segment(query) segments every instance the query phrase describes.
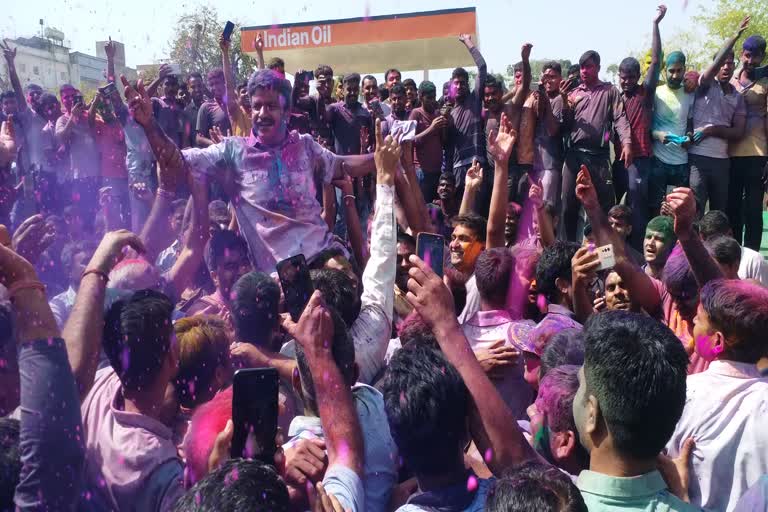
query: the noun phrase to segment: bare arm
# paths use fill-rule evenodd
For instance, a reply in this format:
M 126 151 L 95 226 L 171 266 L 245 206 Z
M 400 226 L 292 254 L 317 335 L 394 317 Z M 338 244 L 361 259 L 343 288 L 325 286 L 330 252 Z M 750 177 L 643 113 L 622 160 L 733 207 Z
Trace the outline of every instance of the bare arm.
M 583 324 L 593 312 L 593 305 L 588 292 L 590 283 L 596 278 L 596 271 L 599 266 L 600 262 L 596 252 L 593 247 L 587 246 L 582 246 L 577 251 L 572 259 L 572 272 L 573 294 L 574 312 L 578 320 Z
M 169 280 L 173 283 L 176 293 L 181 293 L 192 280 L 194 274 L 203 260 L 204 247 L 209 237 L 209 228 L 210 222 L 208 212 L 208 185 L 204 177 L 196 176 L 191 173 L 187 173 L 188 181 L 191 192 L 191 200 L 192 206 L 190 227 L 186 234 L 180 254 L 169 272 Z
M 508 198 L 508 162 L 517 137 L 515 130 L 506 115 L 502 114 L 499 125 L 499 132 L 488 134 L 488 148 L 494 159 L 494 181 L 489 209 L 486 240 L 486 249 L 505 246 L 505 239 L 504 230 Z
M 323 208 L 321 212 L 321 216 L 328 226 L 329 231 L 333 231 L 335 226 L 337 210 L 336 207 L 336 202 L 335 189 L 332 185 L 324 184 L 322 196 L 323 198 Z
M 483 170 L 476 158 L 472 165 L 467 171 L 465 179 L 465 186 L 460 206 L 459 213 L 461 215 L 474 211 L 477 193 L 482 183 Z
M 475 81 L 475 88 L 474 90 L 479 104 L 482 108 L 483 95 L 482 93 L 487 76 L 487 64 L 478 48 L 476 46 L 470 34 L 460 34 L 459 39 L 465 46 L 470 53 L 474 61 L 478 71 Z
M 543 198 L 543 188 L 540 180 L 539 182 L 530 184 L 529 193 L 530 202 L 535 206 L 535 213 L 539 228 L 539 234 L 542 246 L 545 248 L 553 245 L 555 241 L 555 236 L 552 218 L 546 209 L 546 205 Z
M 607 217 L 600 206 L 594 186 L 586 166 L 582 166 L 577 178 L 576 195 L 582 203 L 591 223 L 597 246 L 612 244 L 616 262 L 615 269 L 625 282 L 638 302 L 644 310 L 650 313 L 657 311 L 660 305 L 661 298 L 651 278 L 638 267 L 626 253 L 625 242 L 618 236 L 610 225 Z
M 659 27 L 660 22 L 664 18 L 667 9 L 665 5 L 659 5 L 657 13 L 653 20 L 651 62 L 646 77 L 645 83 L 647 95 L 646 100 L 652 103 L 656 87 L 658 82 L 661 63 L 661 58 L 662 46 Z
M 711 65 L 701 74 L 699 83 L 702 88 L 706 88 L 712 85 L 719 70 L 722 66 L 729 54 L 731 53 L 736 42 L 748 27 L 751 17 L 747 15 L 740 24 L 735 34 L 728 38 L 720 49 Z
M 263 48 L 264 44 L 262 35 L 261 33 L 257 35 L 255 42 L 255 47 L 257 55 L 257 69 L 266 69 L 263 53 Z
M 363 177 L 375 171 L 375 166 L 373 158 L 373 154 L 365 154 L 361 155 L 355 155 L 337 156 L 338 165 L 334 171 L 334 179 L 341 179 L 344 175 L 348 175 L 352 177 Z
M 529 42 L 523 45 L 521 52 L 521 56 L 523 69 L 522 72 L 522 82 L 520 86 L 516 88 L 511 100 L 512 105 L 521 108 L 528 96 L 530 90 L 530 86 L 532 78 L 531 73 L 531 69 L 529 59 L 532 46 Z
M 17 72 L 15 64 L 15 59 L 17 51 L 16 48 L 10 48 L 7 42 L 3 41 L 0 45 L 7 63 L 10 82 L 16 95 L 19 110 L 26 109 L 26 101 L 23 90 Z
M 93 384 L 98 362 L 104 323 L 104 300 L 107 281 L 103 277 L 109 274 L 123 248 L 129 245 L 139 252 L 143 252 L 143 246 L 137 236 L 126 230 L 120 230 L 107 233 L 91 259 L 79 286 L 74 307 L 64 327 L 62 335 L 65 341 L 70 365 L 78 387 L 81 401 L 84 399 Z
M 417 256 L 412 255 L 409 260 L 414 265 L 409 274 L 407 299 L 426 322 L 430 325 L 447 360 L 457 369 L 468 389 L 477 412 L 476 420 L 471 425 L 473 437 L 481 453 L 485 454 L 490 450 L 492 457 L 488 464 L 490 469 L 498 475 L 506 468 L 537 457 L 518 428 L 514 417 L 493 383 L 487 377 L 461 330 L 453 311 L 453 299 L 449 290 L 438 276 Z
M 426 227 L 424 223 L 414 196 L 410 186 L 403 173 L 396 171 L 394 182 L 397 195 L 400 204 L 405 214 L 407 223 L 414 237 L 420 232 L 424 231 Z
M 157 97 L 157 90 L 164 79 L 167 75 L 172 74 L 171 67 L 167 64 L 161 64 L 158 71 L 158 75 L 150 84 L 146 89 L 147 93 L 150 98 Z
M 224 39 L 222 34 L 219 39 L 219 45 L 222 55 L 222 62 L 226 92 L 226 106 L 231 122 L 239 115 L 240 108 L 237 100 L 237 96 L 235 90 L 235 82 L 232 65 L 229 53 L 230 47 L 230 41 Z
M 356 206 L 356 199 L 354 195 L 354 190 L 351 178 L 346 177 L 346 179 L 333 181 L 334 185 L 339 187 L 342 192 L 342 197 L 347 225 L 347 233 L 349 238 L 349 242 L 356 260 L 361 267 L 364 267 L 367 260 L 367 257 L 364 245 L 360 218 Z M 334 205 L 335 203 L 335 194 L 333 194 Z

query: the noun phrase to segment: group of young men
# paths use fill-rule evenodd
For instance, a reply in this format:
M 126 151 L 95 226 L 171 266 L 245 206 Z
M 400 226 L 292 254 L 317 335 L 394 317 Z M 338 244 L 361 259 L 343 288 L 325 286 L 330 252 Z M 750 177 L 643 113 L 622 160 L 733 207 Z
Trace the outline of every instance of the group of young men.
M 263 60 L 245 83 L 235 82 L 228 39 L 221 37 L 222 69 L 188 76 L 184 85 L 168 66 L 149 85 L 114 76 L 113 43 L 107 43 L 107 84 L 89 105 L 73 86 L 61 86 L 61 100 L 31 83 L 23 89 L 14 70 L 15 49 L 3 47 L 14 91 L 4 93 L 0 156 L 0 510 L 317 511 L 443 511 L 766 510 L 768 506 L 768 287 L 768 263 L 759 254 L 767 145 L 765 40 L 757 34 L 744 39 L 736 67 L 734 46 L 749 26 L 746 18 L 704 71 L 688 70 L 682 52 L 662 53 L 659 25 L 667 10 L 660 5 L 653 21 L 653 49 L 643 81 L 640 62 L 628 57 L 619 68 L 620 89 L 599 80 L 600 55 L 588 50 L 567 77 L 555 61 L 544 66 L 538 89 L 531 84 L 530 44 L 523 45 L 511 90 L 489 73 L 471 35 L 459 36 L 479 68 L 473 89 L 466 69 L 456 68 L 439 95 L 431 81 L 417 85 L 390 68 L 381 87 L 372 75 L 347 74 L 337 81 L 328 64 L 287 81 L 282 59 Z M 239 422 L 232 383 L 236 369 L 276 369 L 279 385 L 274 449 L 251 439 L 243 459 L 230 453 Z M 288 314 L 296 290 L 283 289 L 276 267 L 303 254 L 314 290 L 299 315 Z

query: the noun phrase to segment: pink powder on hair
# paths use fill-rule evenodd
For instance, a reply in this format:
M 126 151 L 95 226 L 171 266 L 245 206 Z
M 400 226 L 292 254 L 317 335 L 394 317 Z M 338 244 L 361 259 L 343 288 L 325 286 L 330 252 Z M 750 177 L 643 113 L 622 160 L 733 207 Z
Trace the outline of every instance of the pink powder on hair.
M 232 386 L 219 392 L 208 402 L 198 407 L 192 417 L 188 431 L 183 443 L 183 448 L 187 458 L 186 462 L 189 469 L 189 485 L 194 484 L 205 476 L 207 472 L 208 460 L 216 438 L 220 432 L 224 430 L 228 420 L 232 418 Z

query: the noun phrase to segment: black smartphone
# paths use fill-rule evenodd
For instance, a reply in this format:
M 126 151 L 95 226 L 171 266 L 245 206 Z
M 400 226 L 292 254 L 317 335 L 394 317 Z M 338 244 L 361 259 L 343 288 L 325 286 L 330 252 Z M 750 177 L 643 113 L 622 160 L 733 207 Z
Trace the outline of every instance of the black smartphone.
M 294 322 L 298 321 L 314 290 L 304 254 L 299 254 L 279 262 L 276 267 L 285 299 L 286 308 Z
M 222 34 L 223 38 L 227 41 L 230 41 L 235 25 L 231 21 L 227 21 L 223 30 Z
M 276 450 L 276 437 L 278 422 L 278 399 L 279 377 L 276 368 L 251 368 L 236 370 L 233 380 L 232 417 L 234 429 L 230 453 L 232 458 L 250 458 L 260 460 L 266 464 L 274 465 L 274 457 Z
M 308 82 L 314 80 L 314 71 L 308 70 L 310 71 L 304 71 L 299 75 L 300 80 L 304 82 Z
M 104 97 L 111 97 L 116 90 L 116 86 L 115 86 L 114 82 L 109 82 L 108 84 L 102 87 L 99 87 L 98 90 Z
M 78 104 L 84 104 L 84 97 L 81 95 L 75 95 L 73 98 L 73 104 L 77 105 Z
M 422 232 L 418 234 L 417 241 L 417 256 L 421 259 L 441 278 L 443 277 L 444 255 L 444 250 L 445 246 L 444 237 L 436 234 Z

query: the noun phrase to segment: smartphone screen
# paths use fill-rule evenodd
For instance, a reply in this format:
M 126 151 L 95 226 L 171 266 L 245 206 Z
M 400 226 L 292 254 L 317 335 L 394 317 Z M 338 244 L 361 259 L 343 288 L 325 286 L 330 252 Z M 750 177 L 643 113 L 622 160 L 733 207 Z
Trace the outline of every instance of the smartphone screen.
M 309 272 L 304 255 L 300 254 L 279 262 L 276 267 L 285 299 L 286 308 L 294 322 L 298 321 L 314 290 Z
M 230 22 L 232 21 L 227 21 L 223 30 L 222 35 L 225 40 L 229 41 L 231 37 L 231 35 L 235 27 L 234 23 Z
M 278 395 L 279 379 L 277 370 L 273 368 L 252 368 L 236 370 L 233 379 L 232 417 L 234 427 L 230 455 L 234 458 L 249 458 L 258 459 L 267 464 L 274 465 L 274 456 L 276 449 L 275 437 L 277 432 L 278 414 Z
M 440 235 L 428 233 L 419 233 L 417 239 L 417 254 L 441 279 L 443 276 L 444 254 L 444 238 Z

